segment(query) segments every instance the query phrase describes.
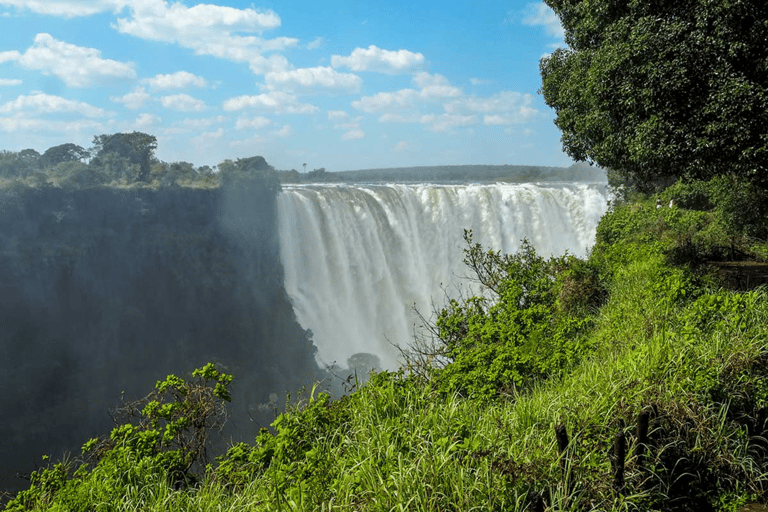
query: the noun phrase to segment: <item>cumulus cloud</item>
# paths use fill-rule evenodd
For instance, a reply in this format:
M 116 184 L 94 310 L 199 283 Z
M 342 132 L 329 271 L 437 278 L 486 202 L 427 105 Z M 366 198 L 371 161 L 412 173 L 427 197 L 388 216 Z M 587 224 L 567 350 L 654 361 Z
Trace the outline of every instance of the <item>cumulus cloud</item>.
M 356 140 L 361 139 L 365 137 L 365 133 L 362 129 L 356 128 L 346 132 L 342 135 L 341 140 Z
M 198 133 L 208 129 L 212 126 L 222 123 L 227 119 L 222 115 L 203 118 L 185 118 L 185 119 L 173 122 L 169 127 L 164 130 L 164 134 L 169 134 L 187 133 L 191 132 Z
M 33 45 L 22 54 L 15 52 L 3 52 L 0 56 L 0 63 L 4 60 L 15 60 L 17 64 L 26 69 L 37 70 L 46 75 L 56 76 L 66 84 L 73 87 L 85 87 L 128 79 L 133 79 L 136 75 L 133 63 L 126 63 L 101 58 L 101 52 L 97 49 L 78 46 L 58 40 L 46 33 L 40 33 L 35 37 Z
M 328 118 L 330 120 L 343 120 L 349 118 L 349 114 L 345 111 L 340 111 L 332 110 L 327 112 Z
M 22 80 L 18 79 L 0 79 L 0 86 L 14 86 L 19 85 L 23 83 Z
M 348 56 L 332 55 L 331 62 L 333 67 L 345 67 L 357 71 L 374 71 L 389 74 L 399 74 L 412 72 L 420 70 L 426 64 L 426 59 L 423 54 L 411 52 L 404 49 L 393 51 L 381 49 L 372 44 L 367 49 L 357 48 Z
M 135 110 L 141 108 L 150 98 L 150 96 L 143 87 L 139 87 L 123 96 L 117 97 L 110 96 L 110 98 L 113 102 L 122 103 L 127 108 Z
M 181 71 L 169 74 L 159 74 L 144 81 L 153 89 L 174 89 L 183 88 L 191 86 L 198 87 L 206 87 L 207 84 L 205 79 L 194 74 L 184 71 Z
M 258 34 L 280 26 L 281 18 L 271 10 L 241 9 L 225 6 L 202 4 L 188 7 L 178 1 L 170 5 L 164 0 L 135 0 L 130 3 L 130 17 L 118 18 L 115 26 L 119 32 L 150 40 L 175 43 L 200 55 L 209 55 L 237 62 L 247 62 L 253 72 L 259 74 L 287 69 L 288 61 L 280 55 L 265 56 L 264 53 L 280 51 L 298 44 L 298 39 L 283 37 L 272 39 L 264 39 L 258 35 L 238 35 L 243 34 Z
M 341 140 L 357 140 L 365 137 L 365 133 L 360 126 L 360 122 L 363 118 L 361 115 L 353 119 L 350 116 L 346 111 L 339 110 L 337 111 L 327 111 L 328 119 L 336 122 L 333 127 L 335 130 L 343 130 L 344 132 L 341 137 Z
M 18 51 L 2 51 L 4 52 L 0 52 L 0 63 L 1 63 L 18 60 L 21 55 Z
M 564 38 L 564 30 L 559 19 L 553 10 L 548 6 L 542 2 L 534 4 L 528 4 L 526 7 L 525 16 L 523 20 L 524 24 L 532 26 L 543 26 L 548 35 L 555 37 L 561 40 Z
M 137 117 L 133 123 L 133 127 L 139 130 L 145 130 L 152 127 L 158 126 L 163 121 L 160 117 L 156 115 L 148 113 L 140 113 Z
M 420 72 L 414 75 L 414 83 L 421 87 L 420 96 L 425 99 L 436 98 L 448 98 L 460 96 L 462 93 L 461 89 L 451 85 L 446 77 L 438 74 L 431 74 L 424 72 Z
M 418 91 L 411 89 L 402 89 L 394 92 L 382 92 L 369 96 L 364 96 L 357 100 L 352 102 L 352 106 L 357 109 L 369 114 L 384 113 L 392 113 L 393 110 L 409 110 L 417 106 L 419 95 Z
M 173 110 L 184 112 L 201 111 L 205 109 L 205 103 L 202 101 L 187 94 L 176 94 L 174 95 L 168 95 L 160 98 L 163 107 Z
M 232 98 L 225 101 L 223 105 L 224 110 L 229 111 L 236 111 L 250 108 L 255 109 L 272 111 L 276 113 L 301 114 L 313 113 L 319 110 L 313 105 L 305 103 L 300 103 L 295 95 L 280 91 L 271 91 L 257 95 L 245 95 Z
M 318 48 L 322 46 L 324 42 L 324 38 L 322 37 L 316 37 L 316 38 L 307 44 L 306 47 L 307 50 L 313 50 Z
M 9 117 L 0 117 L 0 130 L 12 133 L 16 133 L 22 131 L 34 132 L 35 134 L 46 133 L 54 134 L 57 138 L 63 133 L 71 134 L 84 133 L 90 134 L 107 132 L 111 129 L 103 123 L 92 119 L 80 119 L 72 121 L 66 121 L 47 118 L 41 118 L 31 117 L 23 113 L 19 113 Z
M 420 121 L 423 124 L 428 124 L 433 131 L 440 132 L 445 132 L 459 126 L 464 126 L 474 124 L 477 122 L 477 117 L 473 115 L 464 115 L 443 113 L 438 115 L 432 114 L 423 116 Z
M 424 72 L 414 74 L 413 81 L 420 89 L 407 88 L 392 92 L 384 92 L 362 97 L 358 100 L 352 102 L 353 107 L 363 112 L 371 114 L 380 114 L 379 121 L 384 122 L 421 122 L 424 113 L 421 111 L 426 107 L 448 99 L 460 97 L 462 93 L 461 89 L 451 85 L 447 78 L 438 74 L 431 74 Z
M 350 73 L 340 73 L 329 67 L 314 67 L 312 68 L 301 68 L 289 70 L 267 72 L 265 75 L 265 81 L 268 87 L 272 89 L 318 88 L 335 89 L 345 90 L 351 92 L 359 91 L 362 81 L 358 76 Z
M 446 113 L 458 115 L 470 113 L 484 115 L 484 123 L 488 125 L 514 124 L 528 121 L 540 113 L 531 106 L 533 99 L 532 95 L 509 91 L 502 91 L 488 97 L 469 97 L 450 102 L 444 105 Z
M 75 113 L 90 118 L 103 117 L 110 114 L 105 110 L 80 101 L 71 100 L 58 96 L 41 93 L 36 93 L 29 95 L 21 95 L 15 100 L 0 105 L 0 113 L 12 113 L 19 112 L 40 114 L 63 113 Z
M 411 148 L 410 147 L 410 143 L 407 141 L 403 140 L 394 145 L 392 149 L 394 152 L 401 153 L 406 151 Z
M 253 129 L 258 130 L 263 128 L 271 124 L 271 120 L 267 118 L 262 116 L 248 117 L 243 116 L 237 120 L 235 125 L 237 129 Z
M 280 129 L 272 132 L 274 136 L 283 138 L 288 137 L 293 134 L 292 129 L 289 125 L 283 125 Z
M 21 9 L 28 9 L 35 13 L 68 18 L 80 16 L 89 16 L 101 12 L 111 10 L 117 12 L 128 2 L 120 0 L 85 0 L 71 1 L 49 0 L 0 0 L 0 5 L 11 6 Z

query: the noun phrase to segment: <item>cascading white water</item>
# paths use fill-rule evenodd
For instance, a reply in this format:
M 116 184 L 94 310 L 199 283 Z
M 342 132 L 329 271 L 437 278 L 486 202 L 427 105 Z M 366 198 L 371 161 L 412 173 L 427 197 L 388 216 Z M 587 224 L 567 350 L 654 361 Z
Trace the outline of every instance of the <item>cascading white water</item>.
M 487 248 L 510 253 L 519 249 L 521 240 L 527 238 L 542 255 L 570 253 L 583 257 L 594 240 L 597 223 L 607 207 L 608 193 L 606 184 L 569 183 L 565 184 L 484 184 L 462 185 L 406 184 L 346 185 L 308 185 L 286 186 L 278 198 L 279 232 L 286 290 L 290 297 L 300 324 L 313 332 L 319 364 L 346 367 L 348 358 L 358 352 L 378 356 L 384 369 L 398 367 L 398 352 L 393 343 L 405 347 L 413 340 L 413 330 L 417 320 L 413 306 L 429 317 L 433 302 L 439 307 L 445 300 L 444 288 L 450 294 L 467 273 L 463 263 L 463 229 L 472 229 L 475 240 Z

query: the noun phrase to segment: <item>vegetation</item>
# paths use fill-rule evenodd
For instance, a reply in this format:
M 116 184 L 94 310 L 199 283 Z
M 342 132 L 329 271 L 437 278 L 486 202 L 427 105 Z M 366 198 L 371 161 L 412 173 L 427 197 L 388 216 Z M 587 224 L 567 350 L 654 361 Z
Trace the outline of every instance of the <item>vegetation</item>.
M 98 135 L 94 137 L 93 145 L 89 150 L 70 142 L 49 148 L 42 155 L 34 149 L 25 149 L 18 152 L 0 151 L 0 187 L 59 187 L 71 190 L 93 189 L 107 186 L 132 187 L 148 186 L 154 188 L 181 186 L 211 188 L 219 186 L 220 174 L 208 166 L 197 167 L 187 162 L 162 162 L 153 155 L 157 145 L 156 137 L 142 132 Z M 260 170 L 274 172 L 270 165 Z M 220 165 L 237 165 L 228 160 Z
M 543 99 L 558 113 L 555 122 L 562 132 L 563 148 L 576 160 L 588 160 L 618 172 L 646 191 L 671 184 L 681 177 L 708 179 L 725 174 L 739 177 L 763 189 L 768 188 L 768 59 L 768 23 L 768 5 L 761 0 L 675 0 L 614 2 L 610 1 L 545 0 L 562 21 L 567 45 L 541 61 Z
M 527 243 L 516 256 L 484 251 L 467 232 L 466 262 L 483 288 L 477 296 L 450 300 L 425 327 L 425 335 L 409 352 L 403 369 L 374 375 L 365 385 L 337 401 L 315 392 L 289 407 L 251 443 L 235 444 L 213 464 L 199 463 L 206 437 L 232 379 L 208 365 L 195 372 L 204 380 L 195 387 L 172 375 L 158 384 L 134 423 L 119 423 L 108 440 L 90 440 L 83 448 L 94 459 L 60 461 L 32 474 L 31 487 L 8 504 L 8 510 L 612 510 L 735 511 L 748 502 L 768 503 L 768 281 L 766 127 L 767 8 L 762 2 L 746 0 L 624 2 L 547 0 L 562 20 L 569 48 L 556 51 L 541 63 L 544 97 L 556 110 L 565 148 L 574 157 L 610 167 L 626 186 L 599 225 L 595 245 L 588 258 L 541 258 Z M 100 170 L 112 179 L 147 181 L 146 168 L 117 151 L 102 155 Z M 19 179 L 34 180 L 40 155 L 26 150 L 0 160 L 0 172 L 7 173 L 6 160 L 14 159 Z M 248 159 L 225 165 L 222 175 L 236 184 L 243 169 L 261 169 L 261 160 Z M 750 280 L 733 279 L 731 266 L 750 268 Z
M 486 291 L 482 296 L 449 302 L 426 332 L 436 336 L 431 362 L 415 351 L 403 370 L 377 374 L 365 385 L 336 402 L 314 391 L 286 410 L 251 443 L 235 444 L 213 464 L 189 464 L 201 452 L 199 430 L 211 428 L 194 415 L 216 410 L 230 379 L 210 365 L 196 372 L 204 381 L 194 385 L 172 376 L 159 383 L 131 423 L 118 424 L 109 439 L 86 443 L 86 458 L 60 461 L 34 473 L 31 487 L 8 505 L 9 510 L 504 510 L 735 510 L 744 503 L 768 500 L 768 369 L 768 295 L 763 287 L 746 291 L 728 291 L 716 267 L 702 261 L 721 250 L 714 226 L 727 225 L 718 196 L 701 193 L 695 186 L 679 185 L 667 191 L 678 199 L 678 206 L 656 208 L 656 197 L 638 197 L 615 205 L 600 223 L 596 245 L 586 261 L 571 256 L 543 259 L 527 244 L 519 254 L 507 256 L 485 251 L 467 237 L 466 262 Z M 733 242 L 758 260 L 767 248 L 739 234 Z M 689 208 L 708 202 L 707 210 Z

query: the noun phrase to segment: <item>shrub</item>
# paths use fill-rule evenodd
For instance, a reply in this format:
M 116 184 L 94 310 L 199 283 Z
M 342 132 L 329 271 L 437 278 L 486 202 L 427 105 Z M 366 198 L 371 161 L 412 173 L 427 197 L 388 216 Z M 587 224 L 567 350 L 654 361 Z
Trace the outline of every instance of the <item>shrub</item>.
M 84 458 L 78 462 L 65 460 L 31 474 L 31 488 L 19 493 L 7 506 L 7 510 L 20 511 L 36 508 L 56 508 L 54 504 L 66 510 L 92 510 L 96 503 L 107 502 L 123 495 L 128 488 L 141 488 L 149 484 L 164 480 L 175 487 L 183 487 L 200 480 L 193 470 L 202 470 L 207 459 L 206 446 L 209 432 L 222 429 L 227 417 L 223 402 L 231 400 L 228 388 L 234 377 L 218 371 L 211 362 L 191 373 L 198 381 L 186 381 L 174 375 L 168 375 L 164 381 L 158 381 L 153 392 L 138 401 L 125 403 L 114 411 L 113 417 L 128 420 L 113 429 L 109 437 L 94 438 L 85 443 L 82 450 Z
M 440 342 L 439 353 L 449 361 L 443 368 L 434 370 L 433 375 L 439 390 L 450 393 L 456 392 L 482 400 L 513 394 L 517 388 L 558 373 L 579 359 L 586 349 L 580 342 L 591 327 L 590 307 L 598 305 L 604 295 L 596 272 L 584 262 L 570 255 L 545 259 L 537 254 L 528 241 L 524 239 L 521 251 L 513 255 L 502 255 L 493 251 L 484 251 L 480 244 L 472 244 L 472 232 L 466 231 L 465 262 L 483 286 L 487 294 L 462 300 L 452 299 L 438 314 L 435 324 L 430 327 Z

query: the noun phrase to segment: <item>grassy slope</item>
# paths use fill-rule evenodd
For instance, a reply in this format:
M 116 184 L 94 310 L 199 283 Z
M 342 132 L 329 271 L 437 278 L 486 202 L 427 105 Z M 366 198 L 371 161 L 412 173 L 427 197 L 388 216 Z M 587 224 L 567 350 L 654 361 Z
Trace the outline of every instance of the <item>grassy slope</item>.
M 687 267 L 670 267 L 666 257 L 692 222 L 703 222 L 700 213 L 671 209 L 656 210 L 652 201 L 622 206 L 602 221 L 599 243 L 590 256 L 603 270 L 609 298 L 598 311 L 589 341 L 593 354 L 564 376 L 535 384 L 515 398 L 486 404 L 455 396 L 441 396 L 427 383 L 398 374 L 382 374 L 343 400 L 329 404 L 324 397 L 311 399 L 277 419 L 274 434 L 263 433 L 254 445 L 235 447 L 227 461 L 200 486 L 178 491 L 167 485 L 160 470 L 130 471 L 136 460 L 119 468 L 98 468 L 38 502 L 40 509 L 174 510 L 535 510 L 535 495 L 542 495 L 545 506 L 561 510 L 711 510 L 731 510 L 748 500 L 766 500 L 766 443 L 763 437 L 768 392 L 767 377 L 768 301 L 764 289 L 740 294 L 717 289 L 717 281 Z M 616 489 L 611 456 L 615 439 L 622 432 L 629 446 L 623 488 Z M 650 438 L 645 459 L 637 458 L 636 421 L 642 411 L 650 412 Z M 554 427 L 564 424 L 571 439 L 563 460 L 559 457 Z

